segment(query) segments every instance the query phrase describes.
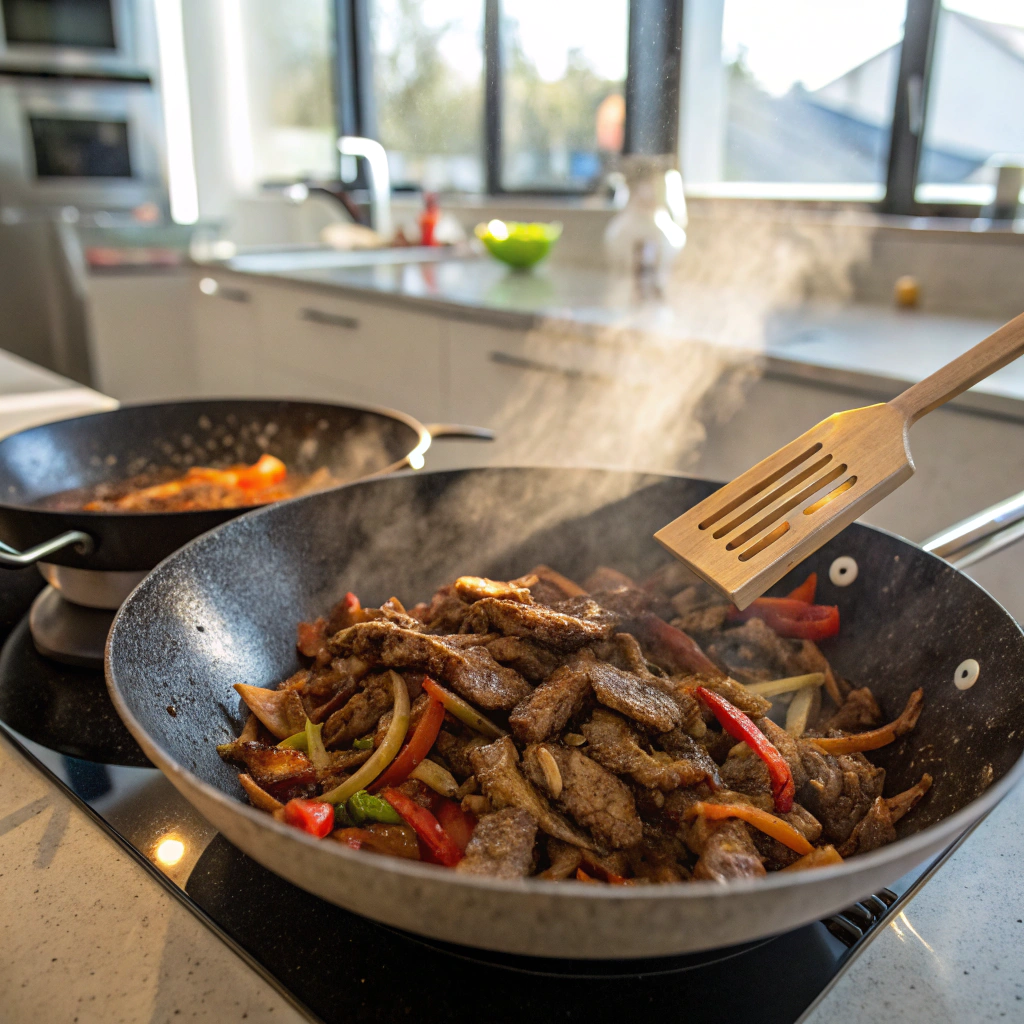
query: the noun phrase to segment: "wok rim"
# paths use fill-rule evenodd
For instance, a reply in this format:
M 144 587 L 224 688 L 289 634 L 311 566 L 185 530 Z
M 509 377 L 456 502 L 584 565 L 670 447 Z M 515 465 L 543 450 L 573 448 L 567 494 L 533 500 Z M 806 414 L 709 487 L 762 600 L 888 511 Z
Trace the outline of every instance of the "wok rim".
M 407 464 L 414 453 L 425 454 L 431 446 L 433 438 L 427 427 L 412 415 L 396 409 L 364 403 L 317 401 L 290 396 L 272 397 L 217 396 L 206 399 L 191 399 L 184 401 L 137 402 L 120 404 L 117 408 L 97 411 L 28 427 L 0 439 L 0 445 L 30 432 L 60 426 L 77 424 L 103 416 L 115 416 L 120 413 L 142 409 L 201 407 L 233 403 L 260 403 L 275 404 L 288 403 L 309 407 L 322 406 L 327 408 L 346 409 L 382 416 L 399 422 L 413 430 L 417 436 L 417 443 L 400 459 L 370 474 L 324 490 L 329 491 L 383 475 L 391 474 Z M 186 517 L 196 517 L 219 512 L 229 512 L 237 516 L 261 510 L 284 501 L 299 500 L 291 498 L 263 504 L 239 506 L 228 509 L 157 510 L 146 512 L 120 512 L 78 509 L 74 510 L 57 510 L 30 504 L 17 504 L 0 499 L 0 509 L 41 516 L 80 516 L 92 521 L 109 520 L 140 523 L 158 516 L 173 516 L 187 522 Z
M 532 893 L 593 901 L 647 902 L 656 897 L 663 899 L 727 898 L 757 892 L 797 889 L 808 883 L 850 877 L 924 850 L 948 845 L 994 809 L 1024 777 L 1024 753 L 996 783 L 955 813 L 918 832 L 870 852 L 845 859 L 842 864 L 807 871 L 771 872 L 760 878 L 720 882 L 700 880 L 645 886 L 574 886 L 534 877 L 506 880 L 463 874 L 440 866 L 359 852 L 340 843 L 326 844 L 223 792 L 186 768 L 154 742 L 122 698 L 112 666 L 112 647 L 129 605 L 165 565 L 197 545 L 214 542 L 215 535 L 233 526 L 240 515 L 194 538 L 161 561 L 131 592 L 114 617 L 104 648 L 104 675 L 106 686 L 117 713 L 150 760 L 179 788 L 197 788 L 205 797 L 257 825 L 349 863 L 412 879 L 439 882 L 489 892 L 523 895 Z M 564 466 L 537 465 L 484 467 L 392 473 L 391 478 L 401 479 L 415 474 L 435 476 L 499 471 L 565 470 Z M 598 466 L 574 466 L 578 469 L 655 478 L 691 480 L 700 483 L 717 483 L 691 474 L 624 470 Z M 857 522 L 852 525 L 889 537 L 966 577 L 949 562 L 891 531 Z M 988 590 L 970 576 L 966 579 L 997 606 L 1023 640 L 1024 628 Z M 269 513 L 283 502 L 256 507 L 246 518 Z M 375 479 L 369 476 L 330 490 L 337 492 Z M 319 492 L 291 500 L 297 502 L 317 499 Z

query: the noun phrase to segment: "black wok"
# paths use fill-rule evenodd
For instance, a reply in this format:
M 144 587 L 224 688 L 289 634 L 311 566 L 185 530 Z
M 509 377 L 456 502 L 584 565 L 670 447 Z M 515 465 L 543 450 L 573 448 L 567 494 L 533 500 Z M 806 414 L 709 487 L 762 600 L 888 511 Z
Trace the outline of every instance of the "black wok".
M 434 436 L 491 436 L 488 430 L 448 426 L 425 427 L 409 415 L 392 410 L 284 400 L 212 400 L 138 405 L 37 426 L 0 440 L 0 566 L 20 567 L 38 560 L 79 569 L 128 572 L 147 570 L 192 538 L 244 512 L 247 508 L 161 513 L 129 513 L 61 511 L 40 507 L 40 502 L 58 492 L 126 478 L 157 468 L 252 463 L 266 451 L 278 457 L 292 470 L 306 474 L 325 467 L 345 482 L 387 472 L 421 461 Z
M 389 477 L 259 510 L 198 539 L 165 561 L 134 591 L 115 620 L 107 645 L 106 676 L 115 706 L 148 756 L 225 836 L 260 863 L 325 899 L 400 928 L 467 945 L 534 955 L 604 958 L 651 956 L 729 945 L 783 931 L 830 914 L 886 884 L 952 841 L 998 801 L 1024 772 L 1024 635 L 1008 614 L 975 583 L 943 561 L 894 536 L 858 524 L 847 528 L 778 586 L 781 591 L 813 569 L 819 576 L 819 600 L 840 605 L 842 634 L 822 646 L 841 675 L 872 687 L 887 714 L 895 714 L 915 687 L 925 688 L 925 709 L 915 732 L 871 756 L 888 771 L 886 793 L 896 793 L 930 772 L 936 783 L 920 805 L 897 825 L 899 841 L 839 866 L 723 885 L 708 882 L 632 888 L 472 879 L 431 866 L 366 855 L 304 835 L 247 806 L 233 770 L 220 761 L 214 746 L 237 733 L 242 721 L 233 682 L 272 685 L 295 669 L 294 624 L 323 612 L 349 588 L 371 604 L 395 594 L 412 603 L 462 572 L 508 579 L 542 560 L 579 579 L 602 562 L 641 577 L 666 560 L 652 536 L 654 530 L 709 494 L 715 485 L 692 479 L 582 470 L 497 469 Z M 859 571 L 851 585 L 840 587 L 829 580 L 830 565 L 840 555 L 855 558 Z M 978 684 L 965 691 L 954 686 L 955 670 L 968 657 L 981 663 Z

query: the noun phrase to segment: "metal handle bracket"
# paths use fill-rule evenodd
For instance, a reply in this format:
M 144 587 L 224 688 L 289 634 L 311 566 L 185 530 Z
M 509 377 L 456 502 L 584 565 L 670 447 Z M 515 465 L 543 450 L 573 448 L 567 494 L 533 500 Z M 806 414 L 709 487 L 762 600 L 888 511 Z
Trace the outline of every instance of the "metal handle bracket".
M 65 548 L 73 545 L 80 554 L 88 554 L 94 549 L 94 542 L 92 537 L 82 531 L 72 530 L 37 545 L 21 553 L 0 540 L 0 568 L 18 569 L 32 565 Z

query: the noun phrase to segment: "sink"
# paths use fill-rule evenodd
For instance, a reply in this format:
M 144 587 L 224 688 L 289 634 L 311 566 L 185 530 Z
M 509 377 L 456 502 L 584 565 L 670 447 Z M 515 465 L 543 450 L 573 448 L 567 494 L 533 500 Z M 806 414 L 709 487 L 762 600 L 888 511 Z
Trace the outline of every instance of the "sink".
M 230 269 L 243 272 L 266 273 L 337 268 L 435 262 L 476 256 L 463 248 L 447 246 L 443 247 L 409 246 L 403 247 L 357 250 L 339 250 L 327 248 L 299 248 L 242 252 L 226 261 L 225 265 Z

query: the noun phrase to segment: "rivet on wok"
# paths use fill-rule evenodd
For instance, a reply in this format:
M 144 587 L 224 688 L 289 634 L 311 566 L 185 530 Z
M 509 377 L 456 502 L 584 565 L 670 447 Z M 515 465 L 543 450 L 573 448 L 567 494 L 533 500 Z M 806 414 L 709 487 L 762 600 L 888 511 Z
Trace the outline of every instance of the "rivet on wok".
M 955 671 L 954 676 L 954 683 L 957 688 L 961 690 L 966 690 L 970 688 L 977 682 L 980 672 L 980 667 L 978 662 L 973 659 L 967 659 L 960 664 Z
M 841 556 L 833 561 L 829 570 L 829 578 L 834 585 L 842 587 L 850 585 L 857 579 L 859 568 L 855 559 L 849 556 Z

